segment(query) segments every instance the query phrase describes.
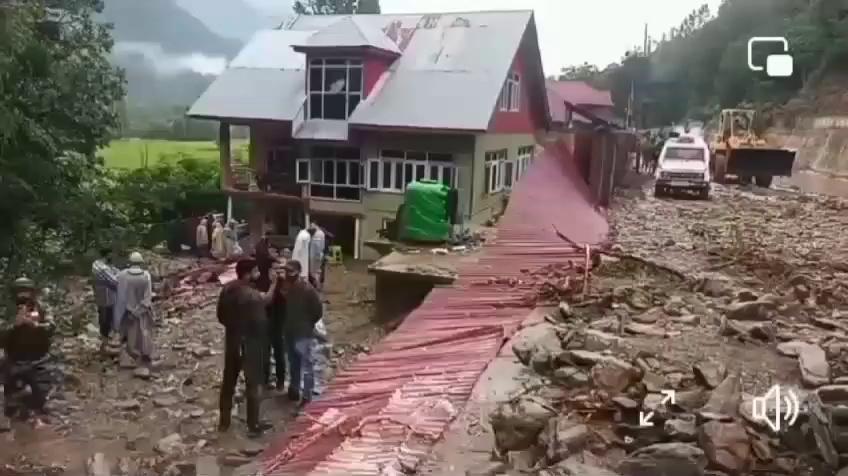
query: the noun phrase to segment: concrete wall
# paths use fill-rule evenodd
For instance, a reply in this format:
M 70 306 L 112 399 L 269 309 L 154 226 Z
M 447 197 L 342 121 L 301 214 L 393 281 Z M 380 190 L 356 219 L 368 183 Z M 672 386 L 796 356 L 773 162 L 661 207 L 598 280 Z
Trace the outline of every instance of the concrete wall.
M 476 136 L 473 169 L 473 177 L 472 210 L 470 210 L 470 222 L 476 224 L 483 223 L 497 213 L 501 211 L 505 192 L 490 194 L 486 193 L 485 174 L 485 153 L 502 149 L 507 149 L 507 159 L 516 159 L 519 147 L 537 145 L 537 136 L 531 132 L 521 134 L 483 134 Z

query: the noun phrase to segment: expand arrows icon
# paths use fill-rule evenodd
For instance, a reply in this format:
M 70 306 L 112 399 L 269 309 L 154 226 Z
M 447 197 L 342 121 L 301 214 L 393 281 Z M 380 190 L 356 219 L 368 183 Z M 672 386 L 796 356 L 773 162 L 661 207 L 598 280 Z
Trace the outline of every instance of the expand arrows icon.
M 652 419 L 654 415 L 654 411 L 645 412 L 640 410 L 639 417 L 639 426 L 644 427 L 648 427 L 653 426 Z M 675 396 L 676 398 L 675 390 L 661 390 L 660 393 L 663 394 L 663 398 L 659 404 L 664 405 L 669 403 L 674 404 L 676 403 Z

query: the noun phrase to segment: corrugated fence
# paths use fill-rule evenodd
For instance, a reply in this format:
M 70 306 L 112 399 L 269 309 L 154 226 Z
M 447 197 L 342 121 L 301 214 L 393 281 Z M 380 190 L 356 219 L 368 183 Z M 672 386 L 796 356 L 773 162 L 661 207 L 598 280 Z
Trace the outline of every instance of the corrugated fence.
M 577 248 L 558 237 L 555 229 L 577 243 L 597 244 L 606 237 L 608 223 L 592 202 L 589 189 L 577 171 L 565 147 L 549 146 L 541 153 L 513 191 L 507 211 L 501 219 L 497 240 L 483 249 L 478 263 L 463 265 L 459 270 L 460 278 L 452 286 L 434 289 L 421 306 L 410 314 L 397 330 L 338 374 L 327 387 L 323 396 L 306 407 L 304 413 L 262 454 L 263 475 L 395 475 L 418 466 L 466 402 L 477 379 L 534 305 L 530 297 L 535 291 L 529 272 L 570 260 L 583 262 L 586 248 Z

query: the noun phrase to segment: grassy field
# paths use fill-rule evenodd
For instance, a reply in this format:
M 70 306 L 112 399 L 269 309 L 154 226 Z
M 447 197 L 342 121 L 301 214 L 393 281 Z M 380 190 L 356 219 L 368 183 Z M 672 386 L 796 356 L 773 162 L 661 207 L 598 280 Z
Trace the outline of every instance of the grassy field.
M 110 168 L 131 169 L 154 165 L 158 162 L 165 160 L 177 161 L 183 158 L 194 158 L 202 160 L 219 161 L 219 150 L 215 142 L 197 141 L 178 141 L 143 139 L 122 139 L 112 141 L 108 147 L 102 150 L 101 154 L 105 161 L 106 166 Z M 246 140 L 235 139 L 232 145 L 234 160 L 246 160 L 248 144 Z

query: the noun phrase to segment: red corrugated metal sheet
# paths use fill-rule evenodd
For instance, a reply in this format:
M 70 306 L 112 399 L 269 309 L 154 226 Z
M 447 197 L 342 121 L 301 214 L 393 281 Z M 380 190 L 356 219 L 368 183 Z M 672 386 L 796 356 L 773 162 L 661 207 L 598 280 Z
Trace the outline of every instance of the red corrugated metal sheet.
M 546 266 L 572 260 L 583 263 L 586 249 L 573 247 L 556 236 L 555 228 L 577 243 L 599 243 L 607 234 L 607 222 L 588 200 L 589 192 L 563 148 L 551 147 L 541 154 L 513 192 L 506 214 L 502 217 L 496 241 L 483 249 L 479 262 L 460 266 L 458 281 L 449 287 L 435 289 L 395 332 L 336 376 L 320 399 L 307 406 L 303 415 L 263 455 L 263 475 L 364 475 L 397 474 L 385 469 L 392 466 L 415 468 L 466 402 L 475 383 L 507 337 L 515 331 L 534 303 L 526 298 L 535 292 L 529 274 Z

